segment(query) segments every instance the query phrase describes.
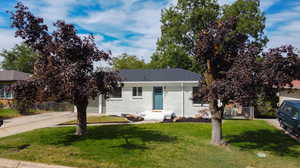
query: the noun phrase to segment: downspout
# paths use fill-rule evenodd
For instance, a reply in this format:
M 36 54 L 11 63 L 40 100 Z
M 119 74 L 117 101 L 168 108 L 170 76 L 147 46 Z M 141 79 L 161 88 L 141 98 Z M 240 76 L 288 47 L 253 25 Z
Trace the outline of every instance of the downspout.
M 106 95 L 102 94 L 102 102 L 101 107 L 102 105 L 101 112 L 102 114 L 106 114 L 107 112 L 106 98 Z
M 98 98 L 98 113 L 101 114 L 102 112 L 102 94 L 100 94 Z
M 182 107 L 181 105 L 182 109 L 181 108 L 182 111 L 182 116 L 185 117 L 184 106 L 184 85 L 182 82 L 181 84 L 182 98 Z

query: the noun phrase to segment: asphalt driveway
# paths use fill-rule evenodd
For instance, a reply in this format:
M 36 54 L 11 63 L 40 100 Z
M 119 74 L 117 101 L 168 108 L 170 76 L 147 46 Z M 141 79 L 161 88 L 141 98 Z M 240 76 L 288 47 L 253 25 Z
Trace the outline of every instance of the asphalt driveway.
M 57 124 L 76 119 L 76 113 L 72 112 L 50 112 L 48 113 L 44 113 L 35 115 L 19 117 L 10 119 L 4 120 L 4 124 L 0 129 L 0 138 L 20 133 L 29 131 L 40 128 L 51 127 L 57 125 Z

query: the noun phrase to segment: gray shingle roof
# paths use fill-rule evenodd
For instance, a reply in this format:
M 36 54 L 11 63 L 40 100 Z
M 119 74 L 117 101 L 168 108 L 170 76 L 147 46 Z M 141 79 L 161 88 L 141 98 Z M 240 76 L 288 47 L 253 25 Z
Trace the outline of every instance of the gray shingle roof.
M 31 74 L 26 73 L 13 70 L 2 70 L 4 71 L 0 71 L 0 81 L 14 81 L 25 80 L 29 78 Z
M 154 81 L 196 81 L 200 80 L 200 75 L 196 73 L 186 70 L 177 68 L 175 69 L 144 69 L 124 70 L 120 70 L 120 75 L 124 82 L 125 81 L 143 81 L 147 82 Z

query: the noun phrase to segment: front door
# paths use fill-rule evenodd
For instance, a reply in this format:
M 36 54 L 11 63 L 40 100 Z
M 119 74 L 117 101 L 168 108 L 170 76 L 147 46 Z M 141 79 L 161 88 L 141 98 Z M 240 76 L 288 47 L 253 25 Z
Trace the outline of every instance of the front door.
M 163 88 L 161 87 L 154 87 L 153 90 L 153 110 L 163 110 Z

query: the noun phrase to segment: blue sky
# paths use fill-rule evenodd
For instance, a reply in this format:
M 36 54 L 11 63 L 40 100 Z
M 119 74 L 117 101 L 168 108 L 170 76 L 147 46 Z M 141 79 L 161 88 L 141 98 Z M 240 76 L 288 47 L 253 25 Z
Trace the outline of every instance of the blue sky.
M 125 52 L 129 54 L 137 55 L 138 57 L 149 61 L 152 54 L 155 49 L 157 39 L 160 37 L 160 20 L 161 10 L 171 5 L 176 3 L 176 0 L 83 0 L 23 0 L 22 2 L 28 6 L 32 10 L 34 14 L 45 18 L 46 22 L 50 25 L 59 18 L 65 20 L 69 23 L 74 23 L 82 36 L 92 33 L 96 36 L 96 41 L 99 47 L 106 51 L 111 50 L 113 55 L 116 56 Z M 283 44 L 291 44 L 300 49 L 300 0 L 261 0 L 261 9 L 264 11 L 267 18 L 266 25 L 267 25 L 266 32 L 270 40 L 267 47 L 277 47 Z M 9 26 L 9 17 L 5 11 L 12 10 L 16 0 L 0 0 L 0 50 L 11 48 L 22 40 L 14 38 L 14 32 Z M 222 4 L 230 4 L 235 0 L 217 0 Z

